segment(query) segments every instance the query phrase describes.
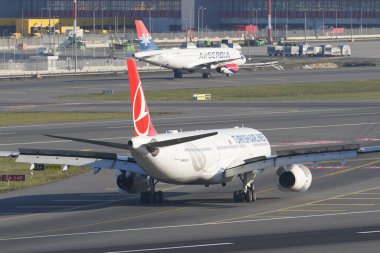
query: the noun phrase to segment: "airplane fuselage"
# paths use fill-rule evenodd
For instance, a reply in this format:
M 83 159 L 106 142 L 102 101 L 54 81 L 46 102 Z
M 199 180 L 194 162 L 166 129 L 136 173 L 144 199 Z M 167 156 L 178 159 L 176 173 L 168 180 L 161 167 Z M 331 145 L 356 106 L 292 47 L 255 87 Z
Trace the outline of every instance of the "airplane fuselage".
M 253 157 L 266 156 L 271 156 L 271 147 L 266 137 L 260 132 L 254 129 L 248 128 L 233 128 L 229 129 L 224 129 L 203 131 L 194 131 L 183 133 L 160 134 L 152 137 L 136 137 L 132 139 L 134 148 L 130 150 L 134 158 L 141 167 L 150 175 L 162 182 L 178 184 L 218 184 L 230 181 L 233 178 L 225 178 L 223 174 L 225 169 L 243 164 L 245 160 Z M 174 138 L 181 138 L 210 132 L 218 132 L 217 135 L 206 138 L 167 147 L 159 148 L 158 152 L 154 154 L 150 153 L 143 145 L 153 141 L 161 141 Z
M 222 47 L 220 48 L 212 48 L 176 49 L 142 51 L 134 54 L 134 57 L 142 61 L 155 65 L 171 69 L 194 71 L 203 68 L 199 66 L 212 64 L 210 69 L 214 69 L 218 67 L 223 66 L 228 63 L 235 64 L 239 66 L 244 64 L 246 62 L 246 58 L 241 53 L 241 52 L 235 49 L 226 47 L 227 48 Z

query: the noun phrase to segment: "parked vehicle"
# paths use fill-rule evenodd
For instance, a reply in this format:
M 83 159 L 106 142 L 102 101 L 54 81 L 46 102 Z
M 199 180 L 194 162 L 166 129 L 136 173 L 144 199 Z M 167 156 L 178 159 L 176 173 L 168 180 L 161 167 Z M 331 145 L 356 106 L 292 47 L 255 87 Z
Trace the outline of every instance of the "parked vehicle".
M 351 49 L 349 45 L 339 45 L 338 48 L 340 49 L 342 57 L 343 56 L 350 56 L 351 54 Z
M 313 47 L 308 47 L 306 51 L 306 55 L 310 57 L 311 56 L 319 56 L 323 55 L 323 51 L 321 47 L 317 46 Z

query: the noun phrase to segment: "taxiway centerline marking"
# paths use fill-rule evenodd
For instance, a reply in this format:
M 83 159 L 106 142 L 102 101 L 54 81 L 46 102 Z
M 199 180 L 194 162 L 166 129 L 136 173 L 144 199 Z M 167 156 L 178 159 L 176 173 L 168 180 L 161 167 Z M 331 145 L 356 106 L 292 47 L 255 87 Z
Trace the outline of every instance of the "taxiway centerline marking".
M 232 243 L 228 242 L 227 243 L 223 243 L 205 244 L 192 245 L 178 246 L 169 247 L 155 248 L 142 249 L 132 250 L 121 251 L 105 252 L 106 253 L 128 253 L 137 252 L 156 251 L 169 250 L 180 249 L 191 248 L 210 247 L 220 246 L 229 245 L 233 245 L 236 243 Z
M 233 224 L 244 224 L 256 222 L 274 221 L 281 220 L 302 219 L 306 219 L 322 217 L 331 217 L 349 215 L 380 213 L 380 209 L 378 210 L 361 211 L 351 212 L 336 213 L 320 214 L 299 216 L 274 218 L 260 219 L 250 219 L 234 221 L 220 222 L 205 223 L 189 224 L 185 224 L 165 226 L 149 227 L 131 228 L 125 229 L 111 230 L 93 231 L 72 233 L 58 234 L 42 235 L 38 236 L 18 237 L 7 237 L 9 238 L 0 237 L 0 241 L 11 241 L 18 240 L 35 239 L 50 238 L 59 237 L 80 236 L 100 234 L 119 233 L 128 232 L 145 231 L 152 230 L 173 229 L 194 227 L 213 226 Z

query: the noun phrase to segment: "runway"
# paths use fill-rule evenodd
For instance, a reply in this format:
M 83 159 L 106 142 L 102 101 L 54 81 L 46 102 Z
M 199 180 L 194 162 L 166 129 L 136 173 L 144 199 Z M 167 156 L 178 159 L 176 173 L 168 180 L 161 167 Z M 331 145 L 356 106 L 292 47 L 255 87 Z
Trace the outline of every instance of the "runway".
M 0 252 L 157 252 L 303 252 L 376 252 L 380 244 L 380 172 L 380 162 L 379 155 L 364 155 L 360 160 L 341 163 L 321 163 L 313 169 L 313 184 L 305 194 L 280 192 L 276 189 L 277 177 L 274 171 L 266 171 L 255 180 L 259 199 L 253 204 L 232 202 L 232 192 L 242 186 L 237 179 L 225 187 L 180 186 L 163 184 L 157 186 L 165 192 L 165 200 L 163 204 L 155 206 L 139 204 L 138 195 L 122 195 L 115 193 L 115 178 L 112 171 L 102 171 L 96 176 L 89 173 L 48 185 L 8 193 L 0 194 Z M 357 142 L 364 146 L 380 145 L 380 101 L 244 102 L 170 102 L 148 102 L 156 129 L 161 132 L 171 129 L 194 130 L 242 126 L 260 129 L 269 139 L 275 150 L 322 145 L 335 145 Z M 45 133 L 85 138 L 104 139 L 111 141 L 127 141 L 132 132 L 132 122 L 128 119 L 73 123 L 28 125 L 0 128 L 0 150 L 15 150 L 19 147 L 41 148 L 78 149 L 106 151 L 101 147 L 57 140 L 41 136 Z M 1 105 L 1 111 L 63 110 L 130 111 L 128 102 L 115 103 L 56 99 L 54 97 L 70 93 L 88 93 L 89 89 L 110 87 L 121 90 L 125 89 L 123 79 L 93 82 L 88 81 L 67 82 L 61 91 L 55 91 L 61 82 L 21 83 L 14 86 L 2 84 L 6 89 L 15 92 L 24 92 L 25 85 L 47 91 L 45 93 L 31 92 L 30 97 L 17 93 L 10 94 Z M 172 80 L 148 78 L 142 81 L 151 89 L 158 89 L 165 86 L 178 87 L 183 85 Z M 246 73 L 233 79 L 217 78 L 222 81 L 237 81 L 233 85 L 255 79 L 257 75 Z M 18 109 L 17 106 L 25 105 L 38 104 L 34 109 Z M 376 78 L 378 72 L 367 70 L 367 74 Z M 185 82 L 203 79 L 184 78 Z M 277 78 L 273 73 L 264 73 L 269 77 Z M 84 86 L 76 91 L 69 88 Z M 66 107 L 61 103 L 75 103 Z M 173 113 L 159 116 L 159 112 Z M 338 71 L 335 78 L 342 78 Z M 350 76 L 360 78 L 360 74 Z

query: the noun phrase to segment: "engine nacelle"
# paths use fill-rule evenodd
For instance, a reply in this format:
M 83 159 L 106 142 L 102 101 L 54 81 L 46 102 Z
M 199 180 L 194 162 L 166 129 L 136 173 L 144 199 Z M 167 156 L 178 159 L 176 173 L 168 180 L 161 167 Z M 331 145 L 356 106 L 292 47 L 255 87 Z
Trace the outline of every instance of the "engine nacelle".
M 287 191 L 300 192 L 304 192 L 310 187 L 312 180 L 312 174 L 308 168 L 304 165 L 300 164 L 294 164 L 288 169 L 284 169 L 286 168 L 281 167 L 278 169 L 276 174 L 279 176 L 279 180 L 278 187 L 280 190 Z
M 220 73 L 228 75 L 234 74 L 239 70 L 239 66 L 236 64 L 228 64 L 226 65 L 221 67 L 217 67 L 216 70 L 219 74 Z
M 131 193 L 131 194 L 144 192 L 149 190 L 149 183 L 148 179 L 146 175 L 138 174 L 121 170 L 118 173 L 116 183 L 119 189 L 119 191 L 124 192 Z

